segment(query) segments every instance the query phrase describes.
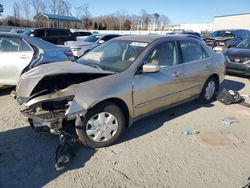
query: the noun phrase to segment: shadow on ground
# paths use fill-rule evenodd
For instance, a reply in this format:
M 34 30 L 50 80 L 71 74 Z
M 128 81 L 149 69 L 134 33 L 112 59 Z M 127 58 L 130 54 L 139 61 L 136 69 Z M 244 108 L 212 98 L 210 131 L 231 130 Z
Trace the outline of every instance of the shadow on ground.
M 15 87 L 10 87 L 6 88 L 2 89 L 4 88 L 0 88 L 0 96 L 9 95 L 14 89 L 15 91 Z
M 245 84 L 241 82 L 236 81 L 228 79 L 225 79 L 222 84 L 221 87 L 221 89 L 226 88 L 228 90 L 234 90 L 238 91 L 244 88 L 245 86 Z
M 65 172 L 66 171 L 56 172 L 54 168 L 55 159 L 55 149 L 59 142 L 57 137 L 49 134 L 36 133 L 28 127 L 25 127 L 3 132 L 0 132 L 0 152 L 3 154 L 0 157 L 0 187 L 42 187 L 52 181 Z M 132 127 L 126 130 L 125 134 L 121 140 L 117 144 L 133 139 L 137 138 L 153 131 L 161 127 L 165 122 L 203 107 L 204 108 L 209 108 L 214 106 L 214 104 L 202 105 L 195 102 L 190 102 L 174 108 L 173 108 L 140 120 L 134 123 Z M 95 154 L 95 150 L 93 149 L 82 147 L 80 149 L 67 170 L 72 170 L 80 168 Z M 245 84 L 235 81 L 226 79 L 222 85 L 223 88 L 238 90 L 244 88 Z
M 56 148 L 59 143 L 58 137 L 44 133 L 36 133 L 29 127 L 24 127 L 17 129 L 11 130 L 4 132 L 0 132 L 0 151 L 2 155 L 0 157 L 0 188 L 7 187 L 40 187 L 44 186 L 65 172 L 66 171 L 56 172 L 54 167 L 55 161 L 55 152 Z M 67 170 L 71 170 L 83 167 L 85 163 L 94 155 L 95 151 L 96 150 L 88 148 L 82 147 L 80 149 Z

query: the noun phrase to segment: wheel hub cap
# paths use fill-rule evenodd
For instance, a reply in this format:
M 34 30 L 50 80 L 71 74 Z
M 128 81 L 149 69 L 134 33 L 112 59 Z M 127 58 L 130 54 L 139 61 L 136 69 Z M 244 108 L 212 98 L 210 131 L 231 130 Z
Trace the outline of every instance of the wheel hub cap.
M 212 81 L 210 81 L 207 86 L 206 89 L 205 96 L 207 100 L 209 100 L 214 96 L 215 90 L 215 83 Z
M 91 117 L 88 121 L 86 125 L 86 133 L 88 137 L 92 140 L 96 142 L 104 142 L 110 140 L 116 133 L 118 129 L 118 122 L 115 116 L 114 115 L 107 112 L 101 112 Z

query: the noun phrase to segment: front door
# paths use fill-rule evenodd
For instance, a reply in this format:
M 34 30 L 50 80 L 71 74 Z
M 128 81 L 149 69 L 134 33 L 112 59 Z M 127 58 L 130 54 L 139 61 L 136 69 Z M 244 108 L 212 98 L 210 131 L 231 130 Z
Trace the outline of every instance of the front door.
M 155 73 L 143 73 L 135 75 L 134 79 L 133 88 L 133 96 L 134 110 L 135 116 L 138 116 L 160 108 L 174 103 L 178 100 L 182 86 L 183 69 L 183 65 L 179 64 L 179 57 L 176 42 L 166 42 L 161 44 L 154 48 L 146 59 L 145 64 L 147 63 L 158 64 L 160 67 L 160 71 Z

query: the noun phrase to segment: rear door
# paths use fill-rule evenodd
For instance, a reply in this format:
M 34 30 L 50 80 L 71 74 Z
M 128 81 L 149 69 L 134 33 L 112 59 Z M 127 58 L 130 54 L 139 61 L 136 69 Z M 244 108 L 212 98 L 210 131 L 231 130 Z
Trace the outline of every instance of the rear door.
M 135 75 L 134 80 L 133 94 L 134 110 L 136 116 L 158 109 L 165 106 L 170 105 L 178 101 L 180 96 L 180 91 L 182 90 L 183 74 L 183 65 L 179 63 L 179 59 L 178 50 L 176 42 L 166 42 L 161 44 L 154 48 L 148 56 L 145 62 L 146 63 L 158 64 L 160 67 L 160 71 L 155 73 L 147 73 L 139 74 Z
M 184 78 L 182 86 L 183 90 L 181 94 L 181 98 L 180 99 L 182 100 L 193 97 L 199 95 L 203 87 L 205 82 L 211 73 L 210 72 L 212 64 L 211 65 L 211 60 L 206 52 L 202 47 L 199 41 L 189 40 L 182 40 L 178 42 L 180 43 L 179 44 L 182 56 L 182 60 L 184 71 Z
M 0 37 L 0 60 L 1 58 L 0 67 L 0 84 L 3 85 L 16 85 L 23 69 L 31 62 L 33 55 L 33 49 L 24 41 L 18 38 L 10 37 Z

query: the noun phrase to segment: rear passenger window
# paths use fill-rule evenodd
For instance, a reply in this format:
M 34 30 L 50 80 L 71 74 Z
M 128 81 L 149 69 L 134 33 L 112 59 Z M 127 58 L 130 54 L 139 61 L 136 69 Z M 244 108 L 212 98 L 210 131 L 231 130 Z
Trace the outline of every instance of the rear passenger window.
M 56 30 L 47 30 L 47 36 L 50 36 L 48 37 L 53 36 L 59 36 L 58 31 Z
M 207 58 L 208 58 L 208 56 L 207 52 L 203 49 L 199 43 L 191 41 L 180 41 L 180 46 L 181 48 L 183 61 L 184 63 L 194 61 L 201 60 Z
M 161 68 L 170 67 L 175 65 L 178 64 L 178 59 L 177 50 L 175 42 L 169 42 L 161 44 L 154 49 L 153 50 L 149 55 L 146 60 L 146 63 L 150 63 L 159 65 L 160 67 Z

